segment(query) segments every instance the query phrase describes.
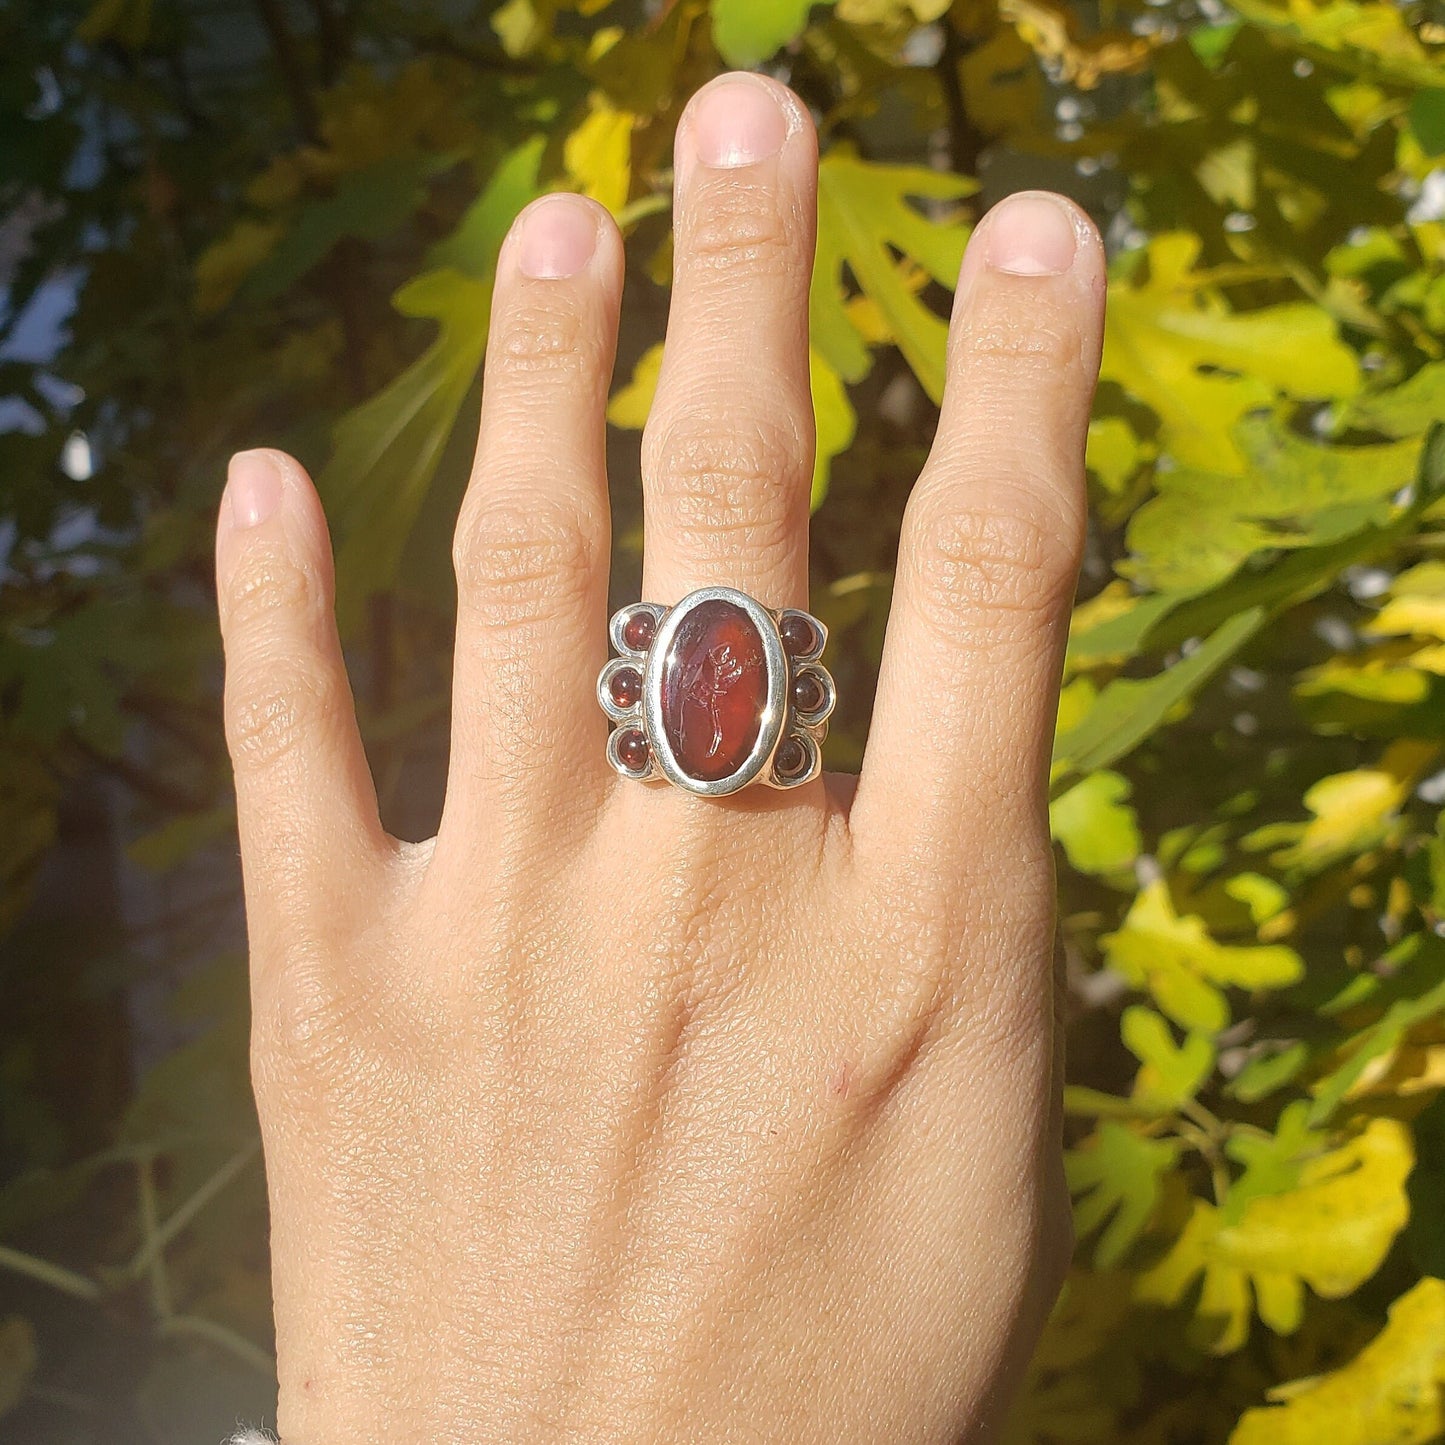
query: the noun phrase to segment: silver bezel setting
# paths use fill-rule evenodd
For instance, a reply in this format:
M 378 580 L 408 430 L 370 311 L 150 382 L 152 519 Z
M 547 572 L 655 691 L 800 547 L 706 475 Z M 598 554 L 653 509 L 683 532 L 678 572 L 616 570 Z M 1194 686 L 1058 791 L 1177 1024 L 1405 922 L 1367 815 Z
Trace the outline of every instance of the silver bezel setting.
M 725 797 L 758 781 L 777 789 L 793 789 L 817 778 L 822 768 L 821 748 L 836 701 L 836 689 L 829 671 L 817 661 L 827 642 L 827 628 L 816 618 L 797 609 L 770 610 L 746 594 L 732 588 L 717 586 L 695 590 L 671 608 L 649 603 L 633 603 L 613 614 L 609 626 L 609 637 L 618 656 L 606 662 L 597 679 L 597 701 L 614 726 L 607 745 L 608 761 L 621 776 L 640 781 L 666 781 L 696 796 Z M 706 781 L 693 778 L 678 764 L 663 720 L 662 685 L 668 655 L 679 627 L 693 609 L 710 601 L 725 601 L 746 613 L 762 643 L 768 688 L 754 745 L 740 767 L 725 778 Z M 793 613 L 806 619 L 814 631 L 815 645 L 803 654 L 789 656 L 779 631 L 784 619 Z M 649 744 L 649 763 L 645 772 L 628 768 L 617 753 L 620 737 L 631 728 L 641 731 Z M 615 674 L 626 667 L 642 672 L 641 698 L 637 704 L 623 709 L 611 696 L 610 683 Z M 823 702 L 806 714 L 798 712 L 791 699 L 793 679 L 804 672 L 816 677 L 823 692 Z M 780 777 L 775 768 L 776 754 L 786 738 L 795 738 L 805 750 L 809 765 L 794 776 Z M 641 611 L 651 614 L 657 626 L 647 649 L 630 648 L 623 633 L 629 621 Z

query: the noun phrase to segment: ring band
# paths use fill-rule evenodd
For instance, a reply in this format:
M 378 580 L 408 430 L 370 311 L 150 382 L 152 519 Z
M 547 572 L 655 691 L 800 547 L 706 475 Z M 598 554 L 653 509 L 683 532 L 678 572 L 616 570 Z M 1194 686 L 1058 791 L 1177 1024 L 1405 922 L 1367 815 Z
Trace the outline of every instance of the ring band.
M 597 687 L 598 702 L 615 725 L 607 741 L 607 758 L 619 775 L 639 781 L 663 780 L 700 796 L 725 796 L 758 781 L 774 788 L 796 788 L 821 772 L 821 746 L 837 699 L 833 678 L 819 661 L 828 631 L 818 619 L 799 609 L 770 610 L 740 590 L 711 586 L 691 593 L 672 608 L 641 602 L 619 609 L 608 628 L 616 656 L 601 669 Z

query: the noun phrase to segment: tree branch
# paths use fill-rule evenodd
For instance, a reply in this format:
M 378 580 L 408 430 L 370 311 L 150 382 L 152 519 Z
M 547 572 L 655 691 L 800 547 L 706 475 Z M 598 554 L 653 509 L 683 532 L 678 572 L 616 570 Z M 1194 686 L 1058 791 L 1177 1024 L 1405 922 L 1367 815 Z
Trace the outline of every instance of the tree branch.
M 968 50 L 950 18 L 946 16 L 942 19 L 943 47 L 935 68 L 938 77 L 947 119 L 950 168 L 957 174 L 976 175 L 979 158 L 987 140 L 969 117 L 960 77 L 960 65 Z
M 319 134 L 319 118 L 309 85 L 304 62 L 298 45 L 290 30 L 278 0 L 254 0 L 257 11 L 268 35 L 276 63 L 297 125 L 306 140 L 316 140 Z
M 334 82 L 344 62 L 349 58 L 351 46 L 349 28 L 346 21 L 335 7 L 332 0 L 310 0 L 310 6 L 316 17 L 323 83 L 329 85 Z

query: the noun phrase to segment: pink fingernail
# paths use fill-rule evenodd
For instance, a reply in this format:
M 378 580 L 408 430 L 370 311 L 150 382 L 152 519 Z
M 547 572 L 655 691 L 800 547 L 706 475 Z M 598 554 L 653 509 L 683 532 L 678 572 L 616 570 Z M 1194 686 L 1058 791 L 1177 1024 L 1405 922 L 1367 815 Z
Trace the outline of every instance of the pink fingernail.
M 987 219 L 986 260 L 992 269 L 1020 276 L 1042 276 L 1061 275 L 1070 269 L 1077 253 L 1078 243 L 1073 214 L 1059 198 L 1039 192 L 1023 192 L 1010 197 L 999 203 Z
M 703 164 L 721 169 L 748 166 L 780 152 L 788 136 L 787 120 L 776 94 L 765 81 L 739 73 L 711 85 L 698 97 L 689 126 L 697 156 Z
M 517 244 L 517 264 L 523 275 L 533 279 L 564 279 L 576 275 L 586 267 L 596 250 L 598 235 L 596 211 L 582 198 L 568 193 L 559 193 L 537 200 L 524 212 L 518 223 Z
M 231 459 L 228 472 L 227 492 L 233 525 L 240 531 L 260 526 L 278 511 L 284 496 L 284 480 L 273 456 L 265 450 L 252 450 L 239 453 Z

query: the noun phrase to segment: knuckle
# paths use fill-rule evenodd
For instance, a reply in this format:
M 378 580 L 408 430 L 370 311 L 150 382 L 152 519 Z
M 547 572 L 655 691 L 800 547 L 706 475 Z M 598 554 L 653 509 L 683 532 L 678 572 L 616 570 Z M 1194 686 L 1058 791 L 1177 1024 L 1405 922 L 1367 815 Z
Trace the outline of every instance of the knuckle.
M 966 313 L 953 329 L 953 361 L 973 378 L 989 376 L 991 369 L 1000 367 L 1009 372 L 1037 372 L 1047 376 L 1052 391 L 1083 367 L 1083 341 L 1077 324 L 1067 316 L 1021 309 L 1011 298 L 997 297 L 995 305 L 986 300 Z
M 748 425 L 729 425 L 693 417 L 650 431 L 644 439 L 643 472 L 652 499 L 666 516 L 668 530 L 681 546 L 707 551 L 723 545 L 731 552 L 744 543 L 751 555 L 774 554 L 791 544 L 795 531 L 806 515 L 807 491 L 801 480 L 804 468 L 811 466 L 811 442 L 791 415 L 772 417 L 756 411 Z
M 1012 487 L 986 504 L 955 504 L 947 496 L 920 499 L 905 522 L 912 583 L 925 615 L 936 625 L 951 630 L 970 627 L 977 615 L 1012 614 L 1029 626 L 1056 615 L 1071 599 L 1076 582 L 1078 542 L 1040 485 Z
M 577 512 L 539 498 L 492 500 L 467 508 L 458 527 L 453 552 L 459 596 L 473 620 L 487 627 L 503 630 L 548 619 L 574 608 L 591 587 L 600 567 L 596 535 Z
M 227 628 L 239 631 L 267 625 L 279 618 L 297 615 L 308 617 L 318 614 L 327 604 L 327 591 L 322 578 L 288 551 L 273 545 L 258 545 L 247 549 L 226 587 L 223 600 Z
M 233 668 L 226 687 L 225 726 L 229 750 L 236 768 L 261 768 L 274 765 L 306 746 L 318 731 L 326 727 L 350 705 L 349 696 L 330 668 L 268 657 L 238 672 Z
M 275 1088 L 283 1099 L 294 1099 L 297 1086 L 314 1087 L 336 1083 L 349 1074 L 360 1072 L 357 1067 L 368 1047 L 365 1000 L 350 986 L 343 992 L 338 977 L 319 954 L 305 951 L 283 962 L 278 979 L 258 997 L 253 1014 L 250 1051 L 252 1075 L 259 1095 Z
M 728 175 L 703 187 L 687 211 L 678 251 L 678 262 L 685 268 L 725 272 L 744 267 L 750 272 L 777 273 L 788 270 L 795 262 L 797 233 L 773 186 Z
M 564 380 L 593 375 L 602 369 L 603 344 L 599 336 L 575 307 L 534 300 L 520 303 L 499 316 L 492 343 L 490 360 L 493 370 L 515 375 L 553 377 Z

